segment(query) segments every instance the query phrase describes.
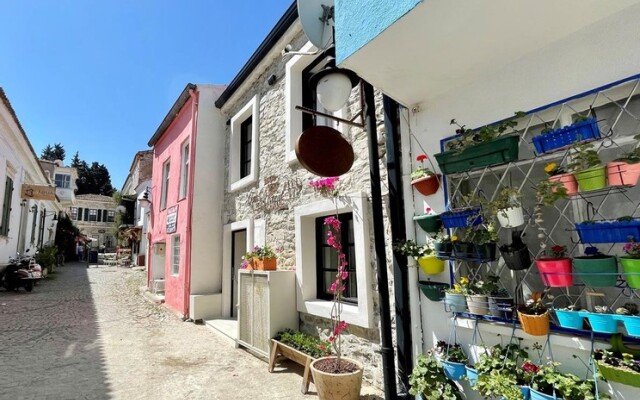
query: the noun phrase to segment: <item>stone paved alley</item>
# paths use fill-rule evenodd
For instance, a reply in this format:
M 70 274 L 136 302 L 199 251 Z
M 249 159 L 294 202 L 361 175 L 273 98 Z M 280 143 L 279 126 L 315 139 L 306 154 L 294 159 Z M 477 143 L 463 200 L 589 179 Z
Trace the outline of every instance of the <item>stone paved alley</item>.
M 0 291 L 0 399 L 228 399 L 243 398 L 266 399 L 315 399 L 315 395 L 301 395 L 300 390 L 302 369 L 294 365 L 290 369 L 278 368 L 274 374 L 267 373 L 267 364 L 243 350 L 235 349 L 231 340 L 205 326 L 185 323 L 162 307 L 148 302 L 137 291 L 144 282 L 145 272 L 105 266 L 87 268 L 84 264 L 72 263 L 62 267 L 48 280 L 39 284 L 32 293 Z

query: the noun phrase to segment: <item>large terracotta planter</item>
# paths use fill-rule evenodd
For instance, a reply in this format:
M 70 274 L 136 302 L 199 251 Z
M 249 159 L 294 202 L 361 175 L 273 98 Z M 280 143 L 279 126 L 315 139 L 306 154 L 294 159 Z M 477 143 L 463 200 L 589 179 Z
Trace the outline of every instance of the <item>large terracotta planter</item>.
M 568 173 L 566 174 L 562 174 L 549 177 L 549 181 L 553 182 L 558 181 L 562 183 L 566 190 L 568 196 L 572 196 L 578 193 L 578 185 L 576 180 L 573 174 Z
M 441 174 L 437 174 L 417 179 L 411 181 L 412 186 L 420 193 L 426 196 L 434 194 L 438 191 L 440 183 L 441 178 Z
M 624 162 L 611 162 L 607 164 L 607 170 L 608 182 L 610 186 L 635 186 L 640 176 L 640 163 L 631 164 Z
M 573 285 L 572 264 L 572 260 L 569 258 L 564 258 L 554 259 L 548 258 L 550 259 L 537 259 L 536 264 L 540 273 L 543 282 L 545 286 L 554 287 L 568 287 Z
M 341 374 L 328 373 L 317 369 L 316 364 L 321 361 L 327 359 L 335 359 L 334 356 L 319 358 L 311 363 L 311 369 L 318 396 L 320 400 L 358 400 L 360 397 L 360 392 L 362 384 L 363 372 L 363 364 L 355 360 L 343 357 L 340 359 L 357 365 L 358 369 L 354 372 Z
M 538 336 L 543 336 L 548 334 L 549 330 L 549 315 L 548 311 L 541 315 L 534 315 L 524 314 L 518 311 L 518 318 L 521 324 L 523 331 L 531 335 Z
M 420 266 L 422 271 L 427 275 L 436 275 L 442 273 L 444 270 L 444 261 L 439 259 L 434 255 L 430 255 L 428 256 L 421 257 L 418 259 L 418 263 Z
M 267 258 L 263 259 L 254 259 L 253 263 L 253 267 L 255 270 L 266 271 L 272 271 L 277 269 L 277 265 L 276 258 Z

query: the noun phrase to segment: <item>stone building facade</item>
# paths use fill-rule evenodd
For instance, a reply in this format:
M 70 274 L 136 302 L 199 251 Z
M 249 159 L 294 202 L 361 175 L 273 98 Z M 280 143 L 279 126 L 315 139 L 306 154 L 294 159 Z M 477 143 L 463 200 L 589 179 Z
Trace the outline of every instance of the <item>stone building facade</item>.
M 116 228 L 115 226 L 117 205 L 112 197 L 95 194 L 76 195 L 76 204 L 70 208 L 70 217 L 81 233 L 91 239 L 90 248 L 103 249 L 107 252 L 115 251 L 116 243 Z
M 302 167 L 295 157 L 294 144 L 306 124 L 302 112 L 295 110 L 296 104 L 302 106 L 307 76 L 326 64 L 316 56 L 296 55 L 283 57 L 280 52 L 289 44 L 293 50 L 314 51 L 296 20 L 240 84 L 229 94 L 216 104 L 229 122 L 227 127 L 225 165 L 229 166 L 225 182 L 224 221 L 226 231 L 233 231 L 234 227 L 251 227 L 247 231 L 255 245 L 267 244 L 278 249 L 278 269 L 296 269 L 297 301 L 301 330 L 327 337 L 330 333 L 330 295 L 321 289 L 331 284 L 333 273 L 318 274 L 319 259 L 325 239 L 321 226 L 323 217 L 336 214 L 336 203 L 313 191 L 308 182 L 317 177 Z M 380 352 L 380 324 L 374 248 L 367 136 L 364 130 L 318 118 L 315 124 L 332 126 L 340 131 L 353 147 L 355 160 L 350 171 L 340 177 L 338 186 L 340 194 L 337 206 L 340 215 L 346 219 L 342 229 L 352 229 L 350 246 L 351 275 L 357 278 L 348 284 L 351 298 L 343 307 L 343 318 L 349 325 L 348 332 L 343 335 L 343 353 L 365 363 L 365 380 L 382 387 L 382 362 Z M 248 135 L 242 132 L 248 121 L 251 125 L 251 166 L 244 177 L 235 170 L 241 159 L 237 156 L 243 150 L 237 136 Z M 376 95 L 376 110 L 383 195 L 387 177 L 384 160 L 384 131 L 381 94 Z M 360 109 L 359 91 L 354 88 L 348 105 L 335 115 L 350 120 Z M 393 283 L 389 249 L 386 262 L 388 271 L 390 296 L 393 310 Z M 389 225 L 385 210 L 386 248 L 390 249 Z

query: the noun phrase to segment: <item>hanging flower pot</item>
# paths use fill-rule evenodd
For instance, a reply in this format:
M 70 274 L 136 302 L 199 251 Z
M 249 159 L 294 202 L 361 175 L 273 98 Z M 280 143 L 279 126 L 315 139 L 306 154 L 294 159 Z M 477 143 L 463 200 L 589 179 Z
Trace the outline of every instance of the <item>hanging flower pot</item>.
M 640 337 L 640 316 L 628 315 L 615 315 L 614 318 L 618 321 L 622 321 L 625 328 L 627 332 L 628 336 Z
M 418 258 L 418 263 L 424 273 L 428 275 L 436 275 L 442 273 L 444 270 L 444 261 L 439 259 L 434 255 L 429 255 Z
M 599 138 L 600 134 L 597 124 L 597 121 L 593 118 L 588 118 L 570 125 L 552 130 L 533 137 L 532 141 L 536 150 L 536 153 L 541 154 L 553 151 L 567 146 L 577 141 L 581 141 Z
M 640 289 L 640 259 L 627 257 L 620 257 L 620 261 L 623 269 L 628 286 L 634 289 Z
M 588 191 L 602 189 L 606 187 L 606 166 L 597 166 L 595 167 L 589 168 L 575 173 L 575 178 L 581 191 Z
M 439 215 L 435 214 L 424 214 L 426 215 L 414 216 L 413 219 L 420 227 L 424 231 L 428 233 L 435 233 L 439 231 L 442 225 L 442 222 Z
M 548 310 L 541 315 L 535 315 L 525 314 L 518 310 L 518 318 L 521 324 L 523 331 L 531 335 L 540 336 L 547 335 L 549 331 L 549 315 Z
M 452 312 L 466 312 L 467 308 L 467 304 L 465 295 L 456 293 L 445 293 L 445 309 L 448 308 Z
M 531 264 L 531 261 L 528 247 L 526 246 L 513 250 L 511 246 L 500 246 L 500 251 L 503 258 L 507 267 L 511 270 L 523 270 L 529 268 Z
M 578 193 L 578 185 L 576 180 L 573 174 L 569 173 L 562 174 L 556 175 L 549 177 L 549 181 L 553 182 L 558 181 L 563 184 L 567 192 L 567 196 L 572 196 Z
M 583 329 L 584 320 L 583 316 L 580 311 L 554 309 L 557 318 L 560 326 L 565 328 L 574 329 Z
M 561 400 L 561 398 L 557 397 L 554 395 L 548 395 L 544 393 L 538 391 L 532 388 L 530 388 L 530 400 Z
M 469 383 L 472 386 L 476 384 L 478 380 L 479 375 L 477 369 L 474 368 L 469 366 L 465 366 L 466 372 L 466 376 Z
M 607 174 L 608 184 L 611 186 L 635 186 L 640 176 L 640 163 L 631 164 L 626 162 L 618 161 L 607 163 Z
M 524 224 L 524 213 L 522 207 L 512 207 L 509 208 L 498 210 L 497 214 L 497 218 L 501 226 L 505 228 L 514 228 L 520 226 Z
M 434 195 L 438 190 L 440 185 L 441 175 L 439 174 L 435 174 L 429 176 L 417 179 L 411 181 L 411 185 L 420 193 L 425 196 Z
M 488 299 L 486 295 L 467 295 L 467 305 L 470 313 L 477 315 L 487 315 L 489 312 L 488 303 Z
M 445 290 L 451 286 L 446 283 L 426 281 L 419 281 L 419 287 L 424 295 L 431 301 L 439 301 L 445 298 Z
M 545 286 L 554 287 L 568 287 L 573 285 L 572 266 L 571 258 L 542 258 L 536 260 L 536 264 L 540 273 L 543 282 Z
M 595 288 L 606 287 L 612 287 L 616 285 L 617 277 L 617 261 L 614 256 L 598 255 L 590 256 L 575 257 L 573 260 L 573 268 L 576 274 L 586 286 Z
M 479 225 L 482 221 L 482 217 L 478 208 L 471 209 L 461 210 L 448 211 L 441 214 L 440 215 L 443 224 L 445 228 L 460 228 Z
M 448 361 L 441 361 L 444 371 L 445 375 L 450 379 L 455 380 L 459 380 L 466 375 L 466 369 L 465 364 L 461 363 L 454 362 Z

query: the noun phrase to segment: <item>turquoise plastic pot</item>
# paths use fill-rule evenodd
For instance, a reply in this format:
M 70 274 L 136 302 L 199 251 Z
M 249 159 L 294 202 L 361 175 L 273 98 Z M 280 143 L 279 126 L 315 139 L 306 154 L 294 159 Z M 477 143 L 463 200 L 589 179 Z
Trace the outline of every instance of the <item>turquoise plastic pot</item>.
M 445 308 L 446 310 L 448 305 L 448 311 L 455 312 L 467 312 L 467 305 L 466 298 L 463 294 L 445 293 Z
M 446 361 L 442 361 L 443 368 L 446 376 L 453 380 L 459 380 L 466 375 L 466 368 L 465 364 L 454 362 Z
M 616 315 L 615 314 L 615 319 L 623 322 L 625 328 L 629 336 L 640 337 L 640 316 Z
M 466 367 L 466 373 L 467 379 L 472 386 L 476 384 L 478 380 L 478 371 L 474 368 L 467 366 Z
M 558 319 L 560 326 L 565 328 L 576 329 L 583 329 L 583 317 L 579 311 L 560 310 L 554 309 L 554 311 Z
M 591 328 L 594 332 L 613 334 L 618 332 L 616 316 L 612 314 L 601 314 L 589 312 L 582 312 L 581 310 L 580 314 L 586 317 L 589 321 Z
M 532 388 L 530 390 L 530 399 L 533 400 L 551 400 L 560 399 L 554 395 L 547 395 L 543 393 L 539 392 Z
M 520 388 L 523 394 L 524 398 L 524 400 L 529 400 L 530 398 L 530 387 L 528 386 L 521 386 Z

